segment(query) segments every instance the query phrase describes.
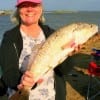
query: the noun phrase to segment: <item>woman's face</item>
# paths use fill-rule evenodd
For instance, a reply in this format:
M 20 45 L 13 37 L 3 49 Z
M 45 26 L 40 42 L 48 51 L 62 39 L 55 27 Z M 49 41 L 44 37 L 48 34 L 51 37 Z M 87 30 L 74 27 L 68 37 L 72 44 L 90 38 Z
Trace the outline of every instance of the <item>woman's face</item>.
M 38 22 L 42 14 L 42 4 L 38 4 L 27 2 L 26 2 L 22 3 L 22 4 L 18 6 L 19 11 L 19 15 L 21 19 L 21 22 L 26 25 L 38 24 Z

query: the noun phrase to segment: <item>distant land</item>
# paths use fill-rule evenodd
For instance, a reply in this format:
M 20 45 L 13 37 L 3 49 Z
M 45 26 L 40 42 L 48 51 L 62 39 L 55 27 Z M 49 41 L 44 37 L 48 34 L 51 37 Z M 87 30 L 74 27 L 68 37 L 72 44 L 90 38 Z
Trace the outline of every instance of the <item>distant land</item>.
M 72 11 L 60 10 L 55 10 L 51 11 L 44 11 L 44 13 L 74 13 L 78 11 Z M 14 11 L 12 10 L 0 10 L 0 15 L 7 15 L 12 13 Z
M 43 11 L 46 13 L 75 13 L 79 11 L 75 11 L 63 10 L 55 10 L 51 11 Z
M 55 10 L 51 11 L 44 11 L 44 13 L 57 13 L 61 14 L 66 13 L 72 13 L 85 12 L 94 12 L 92 11 L 75 11 L 63 10 Z M 15 11 L 12 10 L 0 10 L 0 15 L 8 15 L 12 13 L 13 12 Z M 98 10 L 97 12 L 99 12 Z M 95 12 L 96 12 L 96 11 L 95 10 Z
M 11 14 L 13 10 L 0 10 L 0 15 L 7 15 Z

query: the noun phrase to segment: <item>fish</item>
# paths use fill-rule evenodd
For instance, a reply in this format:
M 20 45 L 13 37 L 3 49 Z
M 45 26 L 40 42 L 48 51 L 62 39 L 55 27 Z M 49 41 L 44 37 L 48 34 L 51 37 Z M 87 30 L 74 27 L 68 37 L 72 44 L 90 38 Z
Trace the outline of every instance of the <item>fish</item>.
M 68 58 L 69 54 L 76 50 L 75 49 L 75 48 L 85 43 L 91 38 L 98 32 L 98 25 L 94 24 L 91 24 L 83 22 L 77 22 L 79 23 L 74 23 L 67 25 L 65 25 L 58 29 L 47 38 L 47 39 L 39 49 L 36 56 L 35 57 L 33 61 L 31 58 L 31 65 L 30 63 L 27 69 L 28 70 L 33 73 L 34 77 L 34 81 L 36 82 L 44 75 L 49 71 L 54 69 L 57 66 L 63 62 L 64 62 L 64 60 Z M 23 86 L 25 87 L 23 89 L 16 92 L 10 99 L 11 100 L 28 100 L 29 96 L 29 92 L 32 87 Z

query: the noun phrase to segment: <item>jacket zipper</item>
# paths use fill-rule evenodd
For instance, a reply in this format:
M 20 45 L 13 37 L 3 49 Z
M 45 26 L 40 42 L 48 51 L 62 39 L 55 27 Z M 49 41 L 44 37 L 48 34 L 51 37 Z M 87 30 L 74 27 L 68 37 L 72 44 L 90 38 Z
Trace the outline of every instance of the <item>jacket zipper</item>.
M 14 48 L 16 52 L 17 57 L 19 58 L 18 55 L 18 53 L 15 43 L 13 43 Z

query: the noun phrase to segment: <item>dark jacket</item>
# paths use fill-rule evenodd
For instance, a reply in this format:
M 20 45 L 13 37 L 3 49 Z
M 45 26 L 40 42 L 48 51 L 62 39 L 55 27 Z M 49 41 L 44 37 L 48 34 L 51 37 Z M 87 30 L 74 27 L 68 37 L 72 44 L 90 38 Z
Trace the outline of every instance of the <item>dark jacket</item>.
M 22 74 L 19 69 L 19 59 L 23 45 L 22 37 L 19 28 L 20 30 L 19 26 L 17 26 L 12 29 L 6 32 L 5 33 L 1 44 L 0 51 L 0 63 L 2 67 L 3 72 L 2 79 L 6 86 L 7 86 L 11 87 L 9 88 L 18 89 L 16 88 L 20 81 L 20 79 L 22 75 Z M 65 69 L 66 66 L 62 66 L 60 65 L 54 69 L 55 73 L 55 85 L 56 95 L 56 99 L 54 100 L 66 100 L 66 86 L 63 75 L 63 69 L 65 74 L 66 73 L 65 71 L 66 67 Z M 41 25 L 41 29 L 42 28 L 44 32 L 46 37 L 48 37 L 52 32 L 53 34 L 54 30 L 45 25 Z

